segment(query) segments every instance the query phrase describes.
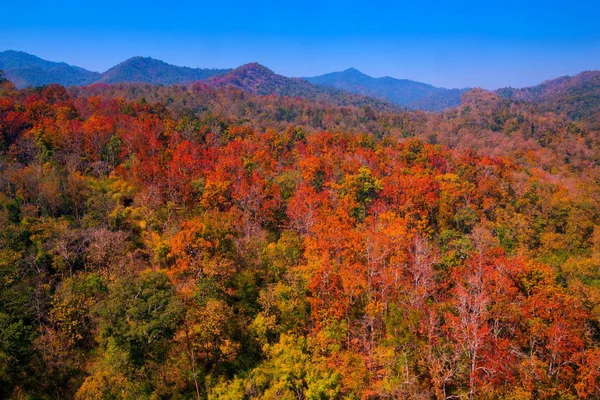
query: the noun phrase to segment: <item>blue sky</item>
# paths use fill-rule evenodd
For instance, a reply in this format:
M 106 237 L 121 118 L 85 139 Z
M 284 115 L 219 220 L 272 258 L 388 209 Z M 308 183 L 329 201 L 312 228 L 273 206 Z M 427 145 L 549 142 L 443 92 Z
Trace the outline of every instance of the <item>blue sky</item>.
M 353 67 L 373 76 L 388 76 L 411 79 L 446 87 L 482 87 L 490 89 L 507 86 L 521 87 L 559 76 L 575 74 L 584 70 L 600 69 L 600 1 L 526 1 L 434 1 L 430 0 L 394 1 L 262 1 L 187 1 L 171 2 L 107 1 L 89 2 L 79 1 L 4 2 L 0 24 L 0 50 L 12 49 L 25 51 L 53 61 L 63 61 L 97 71 L 102 71 L 134 55 L 151 56 L 173 64 L 197 67 L 234 67 L 248 62 L 257 61 L 286 76 L 311 76 Z

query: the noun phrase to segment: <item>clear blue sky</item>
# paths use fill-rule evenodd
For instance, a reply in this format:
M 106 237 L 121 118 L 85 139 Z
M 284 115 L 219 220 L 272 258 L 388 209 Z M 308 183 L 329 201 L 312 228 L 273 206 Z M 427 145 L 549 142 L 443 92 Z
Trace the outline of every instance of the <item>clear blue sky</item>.
M 151 56 L 173 64 L 197 67 L 234 67 L 248 62 L 257 61 L 286 76 L 310 76 L 354 67 L 372 76 L 388 76 L 411 79 L 446 87 L 480 86 L 491 89 L 499 87 L 532 85 L 554 77 L 600 68 L 600 1 L 487 0 L 439 1 L 426 0 L 396 1 L 256 1 L 143 1 L 12 1 L 0 5 L 0 50 L 12 49 L 25 51 L 53 61 L 62 61 L 100 72 L 133 55 Z

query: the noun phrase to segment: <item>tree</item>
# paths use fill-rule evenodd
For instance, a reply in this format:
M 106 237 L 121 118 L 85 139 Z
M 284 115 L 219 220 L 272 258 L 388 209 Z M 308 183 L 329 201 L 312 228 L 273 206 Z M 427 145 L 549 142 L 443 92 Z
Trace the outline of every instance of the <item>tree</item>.
M 237 379 L 226 385 L 220 385 L 210 394 L 209 399 L 223 399 L 244 398 L 248 396 L 266 399 L 318 399 L 337 398 L 341 396 L 341 389 L 340 374 L 315 361 L 309 344 L 305 338 L 291 335 L 282 335 L 279 342 L 273 345 L 265 346 L 267 360 L 259 367 L 252 371 L 249 377 L 244 380 L 244 385 Z
M 170 340 L 182 322 L 184 308 L 176 295 L 174 287 L 164 273 L 152 271 L 143 271 L 138 278 L 122 278 L 116 282 L 109 292 L 108 298 L 98 305 L 97 312 L 100 318 L 100 326 L 101 338 L 109 347 L 113 346 L 121 352 L 124 358 L 125 366 L 129 365 L 132 371 L 145 365 L 149 362 L 160 364 L 166 355 Z

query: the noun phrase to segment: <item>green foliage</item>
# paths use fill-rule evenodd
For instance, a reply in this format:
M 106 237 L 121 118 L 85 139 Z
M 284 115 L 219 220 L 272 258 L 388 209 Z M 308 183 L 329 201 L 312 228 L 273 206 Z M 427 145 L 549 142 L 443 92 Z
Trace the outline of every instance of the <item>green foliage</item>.
M 359 205 L 359 206 L 352 211 L 352 215 L 359 220 L 363 219 L 366 215 L 366 208 L 376 197 L 383 188 L 382 182 L 374 176 L 368 167 L 361 167 L 357 174 L 346 176 L 342 185 L 341 194 L 349 197 Z
M 64 280 L 53 296 L 52 307 L 50 314 L 50 318 L 64 338 L 66 344 L 70 346 L 78 346 L 86 347 L 92 345 L 93 335 L 93 326 L 89 316 L 99 300 L 107 291 L 106 287 L 99 276 L 94 274 L 83 274 L 72 278 L 68 278 Z
M 313 400 L 335 398 L 340 395 L 340 380 L 339 375 L 320 366 L 316 365 L 312 359 L 306 340 L 301 337 L 282 335 L 280 341 L 274 345 L 264 347 L 267 359 L 244 380 L 236 379 L 229 384 L 217 386 L 212 392 L 208 399 L 222 399 L 237 398 L 282 399 L 295 399 L 299 397 Z
M 22 319 L 18 319 L 9 315 L 4 313 L 0 313 L 0 383 L 0 392 L 3 397 L 8 397 L 19 381 L 26 378 L 27 370 L 27 365 L 33 354 L 31 348 L 31 344 L 35 333 L 33 327 Z
M 160 363 L 166 355 L 168 343 L 181 323 L 184 311 L 181 302 L 177 299 L 174 288 L 164 273 L 151 271 L 143 271 L 138 278 L 124 278 L 110 287 L 107 299 L 98 304 L 96 311 L 100 318 L 101 337 L 117 347 L 134 368 L 141 367 L 149 361 Z

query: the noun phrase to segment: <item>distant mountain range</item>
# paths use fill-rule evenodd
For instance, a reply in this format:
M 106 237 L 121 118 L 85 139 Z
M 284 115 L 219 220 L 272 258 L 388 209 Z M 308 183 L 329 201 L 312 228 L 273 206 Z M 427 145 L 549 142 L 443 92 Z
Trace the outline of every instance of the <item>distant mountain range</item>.
M 96 72 L 89 71 L 79 67 L 69 65 L 65 63 L 60 63 L 48 61 L 24 52 L 9 50 L 0 53 L 0 70 L 4 71 L 7 78 L 19 88 L 31 86 L 39 86 L 51 83 L 58 83 L 65 86 L 74 86 L 87 85 L 95 82 L 101 78 L 101 74 Z
M 370 96 L 383 100 L 411 109 L 416 109 L 432 111 L 437 111 L 459 105 L 461 94 L 471 89 L 451 89 L 439 88 L 431 85 L 410 80 L 389 77 L 373 78 L 353 68 L 340 72 L 336 72 L 314 77 L 304 78 L 308 81 L 315 84 L 338 88 L 353 93 Z
M 51 62 L 24 52 L 9 50 L 0 53 L 0 70 L 4 71 L 7 78 L 19 88 L 57 83 L 64 86 L 85 86 L 97 83 L 142 83 L 167 85 L 197 82 L 214 87 L 232 86 L 257 95 L 275 95 L 298 97 L 344 105 L 360 106 L 369 105 L 391 109 L 399 107 L 418 110 L 439 111 L 459 105 L 462 94 L 471 89 L 446 89 L 414 81 L 389 77 L 373 78 L 353 68 L 319 76 L 303 78 L 291 78 L 280 75 L 255 62 L 233 69 L 209 69 L 174 66 L 148 57 L 133 57 L 102 73 L 90 71 L 61 62 Z M 590 71 L 571 77 L 567 76 L 544 82 L 539 85 L 521 89 L 505 88 L 495 91 L 502 97 L 535 104 L 538 109 L 566 114 L 573 119 L 596 120 L 600 115 L 600 71 Z
M 234 87 L 256 95 L 276 95 L 288 97 L 295 97 L 324 102 L 341 106 L 360 106 L 371 105 L 381 110 L 394 108 L 394 104 L 369 96 L 355 93 L 331 87 L 313 84 L 304 79 L 286 77 L 275 73 L 266 67 L 257 63 L 250 63 L 237 68 L 225 74 L 215 75 L 202 82 L 210 87 Z
M 19 88 L 57 83 L 64 86 L 83 86 L 95 83 L 119 83 L 123 82 L 161 84 L 167 85 L 199 81 L 215 75 L 227 73 L 231 69 L 209 69 L 182 67 L 171 65 L 159 60 L 146 57 L 133 57 L 111 68 L 103 73 L 89 71 L 79 67 L 67 64 L 48 61 L 24 52 L 9 50 L 0 53 L 0 70 L 4 70 L 6 77 Z
M 162 61 L 146 57 L 133 57 L 111 68 L 102 74 L 97 83 L 119 83 L 124 82 L 147 83 L 168 85 L 205 80 L 215 75 L 228 73 L 232 69 L 209 69 L 182 67 L 168 64 Z
M 0 53 L 0 70 L 4 70 L 7 78 L 19 88 L 57 83 L 66 86 L 84 86 L 96 83 L 144 83 L 168 85 L 201 81 L 210 86 L 234 86 L 254 94 L 267 95 L 273 94 L 329 101 L 333 99 L 336 104 L 367 104 L 371 102 L 378 104 L 387 103 L 408 108 L 435 111 L 458 105 L 463 90 L 438 88 L 422 83 L 391 78 L 372 78 L 354 69 L 310 78 L 289 78 L 274 73 L 267 68 L 257 63 L 248 64 L 235 69 L 209 69 L 182 67 L 168 64 L 162 61 L 146 57 L 133 57 L 117 65 L 102 73 L 90 71 L 69 64 L 48 61 L 24 52 L 9 50 Z M 367 96 L 374 99 L 366 101 Z

